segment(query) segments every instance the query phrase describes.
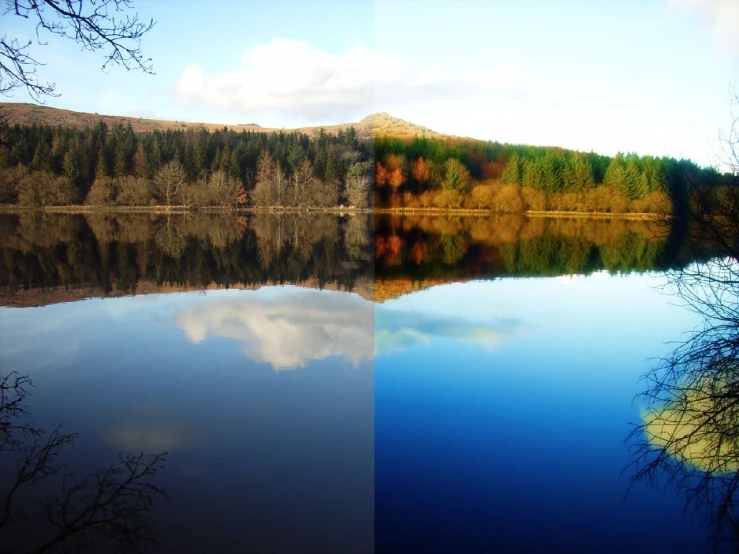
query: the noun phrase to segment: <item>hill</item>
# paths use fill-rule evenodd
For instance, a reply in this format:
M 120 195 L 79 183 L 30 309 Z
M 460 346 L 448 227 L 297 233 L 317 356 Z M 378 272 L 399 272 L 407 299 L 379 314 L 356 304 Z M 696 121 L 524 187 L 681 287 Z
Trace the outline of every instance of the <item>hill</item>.
M 0 113 L 7 113 L 9 125 L 46 125 L 56 127 L 68 127 L 77 128 L 92 127 L 101 119 L 110 127 L 116 123 L 126 124 L 130 122 L 135 133 L 172 130 L 204 129 L 208 131 L 220 130 L 226 128 L 237 131 L 268 132 L 288 132 L 297 131 L 313 136 L 322 128 L 327 132 L 334 134 L 341 130 L 347 130 L 353 126 L 361 140 L 369 140 L 378 135 L 404 137 L 419 135 L 438 137 L 445 136 L 424 127 L 393 117 L 386 113 L 371 114 L 360 121 L 334 125 L 293 128 L 277 128 L 263 127 L 256 123 L 240 124 L 229 124 L 162 120 L 79 112 L 42 105 L 24 103 L 0 102 Z

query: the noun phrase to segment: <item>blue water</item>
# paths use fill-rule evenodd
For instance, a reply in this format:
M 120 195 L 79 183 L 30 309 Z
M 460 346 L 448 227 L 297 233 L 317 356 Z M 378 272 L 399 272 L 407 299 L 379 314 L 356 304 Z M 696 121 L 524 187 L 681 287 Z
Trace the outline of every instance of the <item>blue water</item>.
M 377 314 L 378 331 L 397 313 L 422 315 L 421 320 L 453 314 L 460 321 L 473 322 L 478 332 L 467 337 L 429 336 L 404 350 L 378 356 L 375 361 L 376 546 L 378 552 L 650 552 L 703 552 L 706 538 L 684 513 L 684 499 L 670 491 L 666 495 L 638 484 L 625 499 L 630 473 L 626 468 L 631 460 L 624 442 L 631 423 L 639 420 L 639 403 L 631 404 L 635 394 L 644 388 L 637 380 L 652 364 L 645 358 L 666 354 L 669 340 L 676 340 L 696 323 L 691 313 L 673 305 L 654 287 L 662 282 L 659 276 L 614 277 L 600 274 L 591 277 L 480 282 L 442 286 L 389 302 Z
M 705 534 L 684 511 L 685 500 L 674 491 L 660 492 L 639 484 L 627 495 L 630 455 L 624 442 L 632 424 L 638 422 L 641 405 L 633 399 L 646 386 L 638 380 L 671 345 L 696 324 L 696 317 L 655 288 L 664 282 L 662 275 L 596 276 L 484 281 L 443 285 L 377 304 L 356 294 L 284 287 L 99 299 L 34 308 L 0 308 L 0 365 L 30 375 L 36 386 L 28 406 L 37 422 L 49 428 L 62 421 L 66 429 L 80 433 L 78 444 L 66 452 L 64 461 L 80 475 L 109 462 L 120 452 L 169 452 L 159 483 L 173 498 L 152 516 L 161 536 L 158 552 L 563 552 L 692 553 L 705 551 Z
M 35 421 L 49 430 L 62 421 L 66 430 L 81 433 L 78 443 L 64 453 L 63 461 L 79 476 L 111 463 L 118 452 L 168 452 L 165 467 L 156 481 L 173 499 L 154 511 L 154 523 L 160 534 L 158 552 L 373 552 L 374 523 L 374 410 L 372 358 L 373 315 L 371 305 L 356 295 L 283 287 L 267 288 L 256 291 L 201 292 L 86 301 L 35 308 L 0 309 L 0 366 L 32 376 L 35 388 L 28 404 Z

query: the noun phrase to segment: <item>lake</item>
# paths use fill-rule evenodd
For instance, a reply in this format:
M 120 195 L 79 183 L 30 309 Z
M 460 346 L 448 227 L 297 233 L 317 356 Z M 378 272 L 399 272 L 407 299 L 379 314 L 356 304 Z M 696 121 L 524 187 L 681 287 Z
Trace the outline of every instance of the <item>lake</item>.
M 78 479 L 114 463 L 118 454 L 168 453 L 153 482 L 170 497 L 145 515 L 159 542 L 150 552 L 518 552 L 700 552 L 709 550 L 708 531 L 686 506 L 682 491 L 632 481 L 634 455 L 626 439 L 645 414 L 643 375 L 700 321 L 666 286 L 668 272 L 695 262 L 677 229 L 645 220 L 523 217 L 372 216 L 357 214 L 60 214 L 25 212 L 0 217 L 0 367 L 33 379 L 26 405 L 34 423 L 50 431 L 63 422 L 64 431 L 80 434 L 59 453 L 66 470 L 23 490 L 18 501 L 29 517 L 8 527 L 7 542 L 32 550 L 54 536 L 54 529 L 33 512 L 36 500 L 60 494 L 62 472 Z M 12 466 L 6 459 L 1 483 L 8 484 Z

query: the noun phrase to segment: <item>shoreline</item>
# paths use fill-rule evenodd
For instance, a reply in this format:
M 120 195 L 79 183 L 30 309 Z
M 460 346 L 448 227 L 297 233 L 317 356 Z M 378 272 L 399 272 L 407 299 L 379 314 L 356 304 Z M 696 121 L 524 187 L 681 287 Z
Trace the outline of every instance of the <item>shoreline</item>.
M 256 214 L 256 213 L 287 214 L 334 213 L 340 215 L 370 214 L 383 215 L 401 215 L 485 217 L 503 215 L 523 215 L 533 217 L 553 217 L 607 219 L 609 218 L 647 220 L 674 219 L 672 215 L 643 212 L 586 212 L 564 211 L 543 211 L 505 212 L 478 209 L 404 208 L 357 208 L 353 207 L 307 208 L 273 207 L 266 208 L 250 207 L 221 207 L 217 206 L 199 207 L 173 206 L 61 206 L 27 207 L 11 205 L 0 205 L 0 213 L 18 213 L 33 212 L 79 214 L 90 213 L 143 213 L 166 214 L 210 213 Z

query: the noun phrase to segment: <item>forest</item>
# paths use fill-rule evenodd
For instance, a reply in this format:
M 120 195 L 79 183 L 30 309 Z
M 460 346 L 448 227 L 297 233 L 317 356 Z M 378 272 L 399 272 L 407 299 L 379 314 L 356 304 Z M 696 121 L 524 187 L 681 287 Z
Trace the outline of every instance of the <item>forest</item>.
M 551 147 L 538 147 L 459 139 L 441 139 L 416 136 L 412 139 L 376 137 L 374 142 L 376 194 L 375 208 L 434 209 L 461 208 L 515 213 L 527 211 L 565 211 L 619 213 L 685 213 L 695 188 L 712 187 L 719 193 L 729 180 L 712 168 L 703 168 L 688 160 L 620 153 L 612 157 Z
M 287 208 L 352 206 L 367 208 L 372 188 L 370 152 L 358 139 L 355 128 L 329 135 L 322 130 L 314 137 L 296 132 L 263 133 L 242 131 L 172 130 L 135 134 L 130 124 L 114 124 L 110 129 L 101 120 L 96 126 L 82 129 L 45 126 L 8 126 L 3 134 L 4 148 L 0 148 L 0 204 L 14 204 L 25 207 L 84 205 L 90 206 L 277 207 Z
M 690 160 L 619 153 L 613 157 L 549 147 L 504 144 L 467 139 L 375 136 L 371 143 L 360 141 L 354 127 L 331 134 L 322 129 L 314 136 L 298 132 L 265 132 L 193 129 L 135 133 L 130 123 L 107 126 L 102 120 L 93 127 L 69 128 L 40 125 L 10 125 L 4 130 L 0 158 L 0 203 L 29 207 L 84 205 L 94 207 L 132 206 L 255 208 L 356 208 L 445 210 L 460 209 L 515 213 L 530 211 L 687 214 L 696 190 L 709 188 L 714 202 L 719 202 L 730 179 L 711 168 L 700 167 Z

